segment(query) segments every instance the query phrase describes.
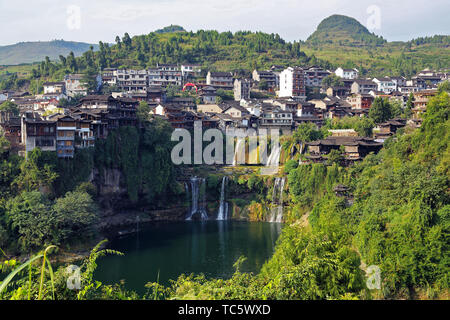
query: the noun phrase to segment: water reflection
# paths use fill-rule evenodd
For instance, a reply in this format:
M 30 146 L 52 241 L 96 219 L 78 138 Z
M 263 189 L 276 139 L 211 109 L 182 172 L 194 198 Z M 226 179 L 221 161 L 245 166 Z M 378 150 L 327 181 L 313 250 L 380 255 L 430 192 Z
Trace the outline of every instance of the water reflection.
M 234 271 L 233 264 L 242 255 L 246 256 L 247 260 L 242 266 L 242 272 L 258 272 L 264 263 L 272 254 L 277 239 L 281 231 L 282 225 L 277 223 L 257 222 L 250 223 L 246 222 L 224 221 L 190 222 L 166 224 L 148 227 L 140 226 L 140 233 L 114 240 L 110 244 L 111 248 L 123 252 L 126 256 L 108 256 L 99 260 L 97 271 L 95 275 L 96 279 L 105 283 L 115 283 L 124 278 L 126 287 L 143 294 L 145 282 L 156 281 L 158 272 L 160 270 L 159 282 L 167 285 L 170 279 L 176 279 L 181 273 L 203 273 L 208 277 L 229 278 Z

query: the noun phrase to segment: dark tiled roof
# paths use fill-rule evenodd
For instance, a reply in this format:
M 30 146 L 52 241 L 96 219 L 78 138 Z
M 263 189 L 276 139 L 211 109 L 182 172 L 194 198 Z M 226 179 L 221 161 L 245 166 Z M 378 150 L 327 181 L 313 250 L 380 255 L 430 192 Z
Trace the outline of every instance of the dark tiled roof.
M 377 142 L 370 138 L 354 137 L 328 137 L 325 139 L 319 140 L 307 143 L 309 144 L 307 145 L 325 145 L 336 146 L 340 145 L 351 146 L 361 145 L 368 146 L 380 146 L 383 144 Z
M 229 72 L 210 72 L 211 77 L 232 77 L 231 73 Z

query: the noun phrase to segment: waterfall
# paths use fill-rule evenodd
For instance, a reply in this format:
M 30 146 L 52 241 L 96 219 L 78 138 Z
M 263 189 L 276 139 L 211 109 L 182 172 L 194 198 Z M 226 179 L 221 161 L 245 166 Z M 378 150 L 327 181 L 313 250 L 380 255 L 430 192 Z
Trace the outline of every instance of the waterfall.
M 271 216 L 269 221 L 272 222 L 282 222 L 283 214 L 283 191 L 285 183 L 285 179 L 283 176 L 282 178 L 278 177 L 275 180 L 273 189 L 272 200 L 272 204 L 277 204 L 277 207 L 272 207 L 271 210 Z
M 271 152 L 267 161 L 266 166 L 270 166 L 271 167 L 276 166 L 277 168 L 279 164 L 281 148 L 279 144 L 277 144 L 273 146 Z
M 240 158 L 242 155 L 242 153 L 244 157 L 242 165 L 243 164 L 245 164 L 245 138 L 238 138 L 237 140 L 235 152 L 232 165 L 235 166 L 238 164 L 242 164 L 240 162 L 241 159 Z M 244 143 L 244 145 L 242 148 L 242 144 Z M 244 150 L 241 150 L 242 149 Z
M 285 178 L 283 177 L 280 182 L 280 188 L 279 199 L 279 203 L 276 221 L 277 222 L 281 223 L 282 222 L 283 214 L 283 193 L 285 182 Z
M 206 191 L 203 192 L 203 197 L 201 203 L 199 198 L 201 189 L 205 190 L 205 178 L 192 177 L 190 180 L 191 190 L 191 207 L 186 220 L 192 220 L 193 214 L 200 214 L 201 220 L 207 220 L 208 218 L 205 207 L 206 203 Z M 187 183 L 186 186 L 187 188 Z
M 225 193 L 226 185 L 228 177 L 226 176 L 224 176 L 222 180 L 221 190 L 220 199 L 219 211 L 218 213 L 217 220 L 227 220 L 228 216 L 228 204 L 225 200 Z
M 201 216 L 201 220 L 208 220 L 208 216 L 206 212 L 206 179 L 204 178 L 200 180 L 202 180 L 201 187 L 204 191 L 203 192 L 203 197 L 202 201 L 200 205 L 200 211 L 199 209 Z
M 266 175 L 273 175 L 278 173 L 279 164 L 281 151 L 281 147 L 280 147 L 279 143 L 273 143 L 272 145 L 271 152 L 267 160 L 265 167 L 264 167 L 260 169 L 261 174 Z
M 303 150 L 303 143 L 301 140 L 300 144 L 299 157 L 299 165 L 303 164 L 301 156 L 302 156 Z
M 190 211 L 191 213 L 189 202 L 190 204 L 189 188 L 188 184 L 186 183 L 188 182 L 184 182 L 185 191 L 186 195 L 186 202 L 188 205 L 187 214 L 186 218 L 190 217 Z

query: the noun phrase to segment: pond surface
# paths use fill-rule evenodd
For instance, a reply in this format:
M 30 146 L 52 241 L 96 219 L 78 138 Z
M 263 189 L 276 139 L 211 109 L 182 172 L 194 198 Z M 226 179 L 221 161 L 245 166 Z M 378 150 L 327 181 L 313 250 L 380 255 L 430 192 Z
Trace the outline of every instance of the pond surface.
M 258 273 L 262 266 L 272 256 L 276 241 L 281 231 L 282 225 L 278 223 L 258 222 L 212 221 L 201 222 L 187 221 L 176 223 L 171 223 L 148 226 L 140 229 L 139 233 L 115 239 L 110 242 L 107 247 L 123 252 L 125 256 L 107 256 L 98 260 L 98 266 L 94 278 L 106 284 L 118 283 L 121 279 L 125 280 L 125 287 L 141 294 L 146 292 L 144 285 L 148 282 L 157 282 L 159 272 L 159 283 L 168 285 L 170 279 L 177 279 L 179 275 L 185 273 L 204 274 L 208 278 L 230 278 L 234 271 L 233 265 L 242 254 L 247 258 L 240 271 Z

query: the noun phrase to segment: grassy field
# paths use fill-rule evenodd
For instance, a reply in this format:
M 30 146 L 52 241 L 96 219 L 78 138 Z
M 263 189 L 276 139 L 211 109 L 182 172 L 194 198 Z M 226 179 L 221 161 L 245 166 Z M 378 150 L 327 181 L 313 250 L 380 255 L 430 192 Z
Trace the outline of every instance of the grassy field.
M 5 66 L 0 66 L 0 76 L 3 75 L 10 73 L 18 73 L 19 78 L 20 77 L 25 77 L 29 75 L 31 73 L 32 69 L 37 67 L 37 64 L 23 64 L 19 65 Z

